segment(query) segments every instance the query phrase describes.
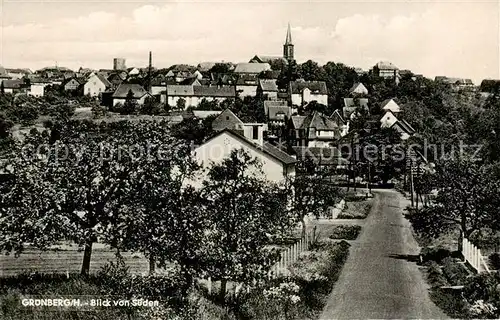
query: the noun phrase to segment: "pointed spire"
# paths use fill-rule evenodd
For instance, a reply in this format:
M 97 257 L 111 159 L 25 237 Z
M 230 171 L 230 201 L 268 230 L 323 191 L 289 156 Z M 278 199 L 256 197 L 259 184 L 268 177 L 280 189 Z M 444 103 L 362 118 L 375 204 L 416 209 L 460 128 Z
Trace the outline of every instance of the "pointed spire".
M 291 31 L 290 23 L 288 23 L 288 27 L 287 32 L 285 45 L 292 44 Z

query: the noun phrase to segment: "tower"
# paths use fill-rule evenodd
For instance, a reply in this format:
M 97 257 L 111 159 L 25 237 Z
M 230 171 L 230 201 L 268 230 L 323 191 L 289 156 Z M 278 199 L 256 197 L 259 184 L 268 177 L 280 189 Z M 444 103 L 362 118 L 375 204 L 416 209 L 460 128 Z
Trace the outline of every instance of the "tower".
M 283 48 L 283 57 L 289 62 L 294 60 L 294 46 L 292 42 L 290 24 L 288 24 L 287 34 L 286 35 L 286 39 Z
M 126 69 L 125 60 L 124 58 L 114 58 L 113 61 L 113 70 L 124 70 Z
M 152 53 L 150 50 L 149 55 L 149 60 L 147 80 L 147 88 L 148 92 L 151 92 L 152 73 Z

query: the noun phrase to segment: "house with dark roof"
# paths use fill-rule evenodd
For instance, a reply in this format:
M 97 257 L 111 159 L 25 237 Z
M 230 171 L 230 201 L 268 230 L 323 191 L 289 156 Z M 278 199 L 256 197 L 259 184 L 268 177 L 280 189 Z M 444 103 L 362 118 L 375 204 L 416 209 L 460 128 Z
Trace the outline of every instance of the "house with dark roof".
M 342 137 L 341 133 L 343 128 L 339 127 L 337 123 L 328 117 L 316 111 L 315 111 L 306 116 L 291 116 L 288 127 L 288 138 L 291 145 L 310 147 L 327 147 L 333 145 L 336 141 Z
M 328 105 L 328 92 L 326 84 L 324 81 L 310 81 L 298 80 L 296 81 L 291 81 L 289 84 L 289 98 L 292 105 L 297 106 L 302 106 L 307 103 L 315 101 L 326 106 Z
M 341 135 L 342 137 L 346 135 L 349 131 L 349 121 L 343 117 L 339 109 L 336 109 L 329 118 L 336 123 L 339 128 L 341 128 Z
M 64 90 L 65 91 L 70 92 L 75 92 L 81 89 L 82 89 L 83 92 L 82 86 L 82 82 L 79 79 L 75 78 L 70 78 L 72 79 L 65 80 L 62 85 Z
M 20 79 L 28 75 L 33 73 L 30 69 L 24 68 L 8 68 L 6 69 L 5 69 L 8 75 L 13 79 Z
M 278 90 L 276 79 L 259 79 L 259 84 L 257 90 L 258 94 L 260 94 L 267 97 L 268 100 L 277 100 Z
M 270 63 L 268 64 L 275 63 L 281 63 L 285 65 L 287 64 L 287 60 L 283 57 L 281 56 L 261 55 L 256 55 L 251 59 L 250 59 L 249 63 Z
M 285 136 L 286 132 L 286 125 L 292 113 L 292 109 L 288 105 L 287 101 L 269 100 L 265 100 L 264 103 L 264 111 L 267 119 L 268 129 L 268 138 L 272 139 L 276 139 Z
M 4 93 L 8 93 L 13 94 L 26 91 L 27 87 L 24 81 L 20 79 L 10 79 L 2 81 L 1 86 L 2 89 Z
M 152 96 L 148 91 L 138 84 L 129 84 L 122 83 L 118 87 L 112 96 L 113 102 L 113 107 L 119 103 L 124 104 L 129 95 L 130 92 L 132 92 L 131 98 L 135 100 L 138 105 L 144 105 L 145 99 Z
M 88 95 L 92 97 L 97 97 L 107 90 L 113 86 L 111 84 L 102 74 L 96 73 L 94 74 L 88 78 L 84 85 L 84 92 L 83 90 L 84 95 Z
M 476 87 L 475 86 L 471 79 L 460 78 L 456 78 L 441 76 L 436 76 L 434 81 L 441 83 L 449 85 L 453 90 L 457 91 L 467 89 L 473 89 Z
M 230 109 L 226 109 L 216 117 L 213 121 L 211 125 L 212 125 L 212 130 L 216 131 L 220 131 L 225 129 L 229 129 L 238 131 L 242 130 L 244 124 L 242 120 L 237 117 Z
M 167 101 L 168 105 L 174 107 L 178 105 L 181 98 L 184 102 L 185 108 L 198 106 L 200 102 L 204 99 L 207 101 L 214 101 L 221 102 L 227 99 L 235 99 L 236 95 L 236 91 L 234 86 L 227 87 L 215 86 L 203 86 L 181 85 L 166 85 L 166 98 L 162 98 L 162 100 Z

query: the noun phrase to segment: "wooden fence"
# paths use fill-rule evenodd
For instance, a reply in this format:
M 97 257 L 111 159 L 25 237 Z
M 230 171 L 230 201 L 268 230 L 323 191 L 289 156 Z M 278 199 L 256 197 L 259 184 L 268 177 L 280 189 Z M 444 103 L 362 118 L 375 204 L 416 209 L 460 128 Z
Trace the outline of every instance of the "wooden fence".
M 487 264 L 483 255 L 481 254 L 481 250 L 471 243 L 468 239 L 464 238 L 462 245 L 462 253 L 465 259 L 478 273 L 485 272 L 491 272 Z
M 297 242 L 287 249 L 281 252 L 280 260 L 273 265 L 270 269 L 268 273 L 268 277 L 273 279 L 281 276 L 285 276 L 289 275 L 288 267 L 297 261 L 299 257 L 300 253 L 309 250 L 309 248 L 314 239 L 316 229 L 314 228 L 313 230 L 308 232 Z
M 268 272 L 268 279 L 275 279 L 281 276 L 287 276 L 290 274 L 288 267 L 297 261 L 299 257 L 300 253 L 308 250 L 310 246 L 313 242 L 316 234 L 316 227 L 306 233 L 306 235 L 287 249 L 282 251 L 280 256 L 280 260 L 273 265 Z M 244 285 L 240 283 L 228 282 L 228 294 L 232 295 L 236 295 L 242 289 Z M 211 294 L 213 290 L 214 283 L 210 277 L 206 278 L 208 279 L 203 280 L 208 290 L 209 294 Z M 251 289 L 248 287 L 245 288 L 249 291 Z

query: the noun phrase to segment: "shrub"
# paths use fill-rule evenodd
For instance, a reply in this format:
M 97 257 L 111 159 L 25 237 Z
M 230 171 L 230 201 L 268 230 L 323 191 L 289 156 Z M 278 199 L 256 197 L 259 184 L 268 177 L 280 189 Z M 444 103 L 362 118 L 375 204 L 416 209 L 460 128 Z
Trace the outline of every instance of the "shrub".
M 486 302 L 495 302 L 496 307 L 500 307 L 500 294 L 499 290 L 500 280 L 500 274 L 497 272 L 493 273 L 483 273 L 469 278 L 465 281 L 464 286 L 464 296 L 472 303 L 475 301 L 482 300 Z
M 439 263 L 441 263 L 444 259 L 452 256 L 452 252 L 449 250 L 444 248 L 438 247 L 424 247 L 421 251 L 420 255 L 421 254 L 423 262 L 433 261 Z
M 462 264 L 457 263 L 455 259 L 449 257 L 444 259 L 443 260 L 443 264 L 442 271 L 443 269 L 443 274 L 451 285 L 462 285 L 465 283 L 469 273 Z
M 490 319 L 490 318 L 494 319 L 498 318 L 498 309 L 490 303 L 486 303 L 482 300 L 478 300 L 473 303 L 469 309 L 469 312 L 473 318 L 486 318 Z
M 456 290 L 448 290 L 436 288 L 431 290 L 430 295 L 431 300 L 449 316 L 453 318 L 463 319 L 468 317 L 468 307 L 467 303 L 460 292 Z
M 329 237 L 331 239 L 355 240 L 358 236 L 361 230 L 361 226 L 355 225 L 339 225 L 334 227 L 332 232 Z
M 431 262 L 427 270 L 427 277 L 429 284 L 433 287 L 437 287 L 446 286 L 448 283 L 440 267 L 435 261 Z
M 489 261 L 492 267 L 496 270 L 500 270 L 500 254 L 498 253 L 492 253 L 489 257 Z
M 363 201 L 351 202 L 347 202 L 345 207 L 343 211 L 339 214 L 337 218 L 340 219 L 362 219 L 366 218 L 372 206 L 372 201 L 370 200 L 365 200 Z

